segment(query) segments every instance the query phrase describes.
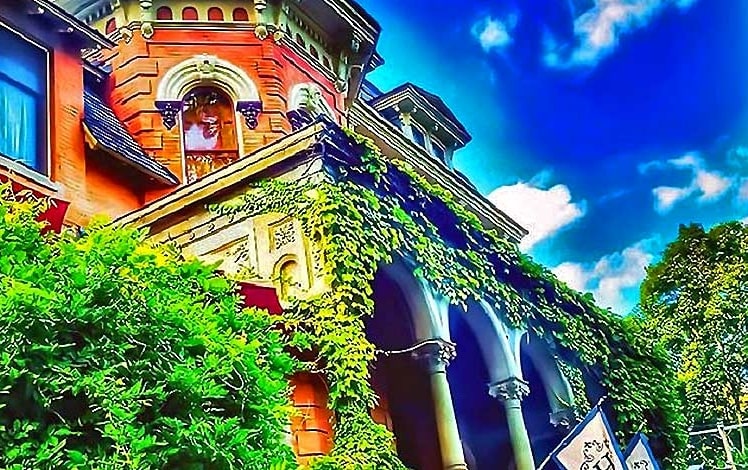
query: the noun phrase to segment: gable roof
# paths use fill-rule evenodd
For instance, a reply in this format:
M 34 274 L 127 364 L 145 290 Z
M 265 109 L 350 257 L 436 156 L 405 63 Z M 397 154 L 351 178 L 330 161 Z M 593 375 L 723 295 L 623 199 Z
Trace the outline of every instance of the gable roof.
M 168 169 L 156 161 L 150 158 L 129 133 L 115 115 L 111 108 L 105 104 L 101 98 L 87 88 L 84 92 L 84 127 L 93 138 L 95 145 L 99 147 L 106 152 L 163 184 L 172 185 L 179 185 L 179 179 Z

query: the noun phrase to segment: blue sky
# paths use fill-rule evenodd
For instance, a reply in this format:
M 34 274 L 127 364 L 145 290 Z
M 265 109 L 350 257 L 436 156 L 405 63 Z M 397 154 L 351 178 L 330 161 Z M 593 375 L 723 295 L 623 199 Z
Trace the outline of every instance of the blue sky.
M 467 175 L 484 195 L 531 231 L 521 247 L 577 289 L 593 292 L 599 303 L 623 314 L 634 306 L 645 266 L 658 258 L 664 246 L 676 236 L 678 224 L 696 222 L 706 225 L 748 217 L 748 27 L 748 2 L 737 0 L 484 0 L 458 2 L 443 0 L 359 0 L 384 28 L 378 48 L 386 63 L 368 77 L 384 91 L 409 80 L 443 97 L 470 131 L 474 140 L 454 157 L 456 168 Z

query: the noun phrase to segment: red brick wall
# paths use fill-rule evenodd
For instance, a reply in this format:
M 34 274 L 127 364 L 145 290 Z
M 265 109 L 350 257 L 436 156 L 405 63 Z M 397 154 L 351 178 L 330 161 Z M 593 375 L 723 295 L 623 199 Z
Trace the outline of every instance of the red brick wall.
M 92 153 L 86 162 L 86 190 L 85 195 L 95 213 L 105 215 L 113 219 L 121 215 L 139 208 L 143 205 L 143 192 L 140 185 L 131 183 L 145 177 L 118 162 L 111 156 L 102 152 L 96 154 Z
M 304 464 L 312 457 L 327 454 L 331 450 L 333 433 L 331 420 L 332 416 L 327 404 L 328 400 L 327 388 L 323 379 L 316 375 L 308 373 L 298 373 L 291 378 L 291 384 L 293 388 L 292 402 L 298 414 L 292 418 L 291 428 L 292 436 L 292 447 L 297 456 L 300 463 Z
M 165 128 L 154 104 L 160 80 L 169 69 L 185 60 L 204 53 L 226 60 L 245 71 L 258 89 L 263 105 L 258 127 L 252 131 L 240 120 L 243 151 L 245 155 L 279 138 L 291 130 L 285 115 L 289 90 L 297 83 L 312 82 L 318 84 L 331 105 L 338 112 L 342 112 L 343 96 L 335 91 L 333 83 L 286 47 L 276 43 L 270 38 L 260 41 L 251 30 L 220 31 L 198 30 L 156 29 L 154 36 L 146 41 L 137 30 L 129 42 L 120 41 L 112 57 L 111 104 L 115 112 L 146 151 L 180 177 L 183 173 L 181 152 L 182 138 L 179 125 L 170 130 Z M 156 195 L 149 195 L 145 198 L 149 200 Z

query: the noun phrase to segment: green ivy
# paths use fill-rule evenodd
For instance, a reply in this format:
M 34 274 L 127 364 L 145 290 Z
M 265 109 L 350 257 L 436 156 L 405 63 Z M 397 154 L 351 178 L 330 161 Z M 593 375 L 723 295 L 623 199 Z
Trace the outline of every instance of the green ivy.
M 596 306 L 589 295 L 582 295 L 557 280 L 547 269 L 535 262 L 494 230 L 485 230 L 477 216 L 455 201 L 454 196 L 437 184 L 431 183 L 402 161 L 387 161 L 370 140 L 347 131 L 365 149 L 359 171 L 369 173 L 378 181 L 390 171 L 402 171 L 418 191 L 441 200 L 458 219 L 458 228 L 468 239 L 477 231 L 490 243 L 459 250 L 445 243 L 436 225 L 404 210 L 395 197 L 377 195 L 373 190 L 346 180 L 289 182 L 274 180 L 259 182 L 246 196 L 212 209 L 223 213 L 241 212 L 249 216 L 271 212 L 282 213 L 300 220 L 308 238 L 318 240 L 323 253 L 326 280 L 331 288 L 324 293 L 298 301 L 286 312 L 286 322 L 298 331 L 306 333 L 319 358 L 314 368 L 325 373 L 330 388 L 329 405 L 335 413 L 335 444 L 331 455 L 314 461 L 313 468 L 365 468 L 388 469 L 402 468 L 394 453 L 390 431 L 372 421 L 369 414 L 377 399 L 369 384 L 369 367 L 374 359 L 374 346 L 364 337 L 364 318 L 373 315 L 372 282 L 379 266 L 391 262 L 394 255 L 414 260 L 419 267 L 416 273 L 455 304 L 464 306 L 469 300 L 494 299 L 513 326 L 524 327 L 555 342 L 566 353 L 568 374 L 584 413 L 588 408 L 583 376 L 597 380 L 605 387 L 617 418 L 621 438 L 630 437 L 638 428 L 648 432 L 653 440 L 661 443 L 671 468 L 680 468 L 686 436 L 674 378 L 665 354 L 617 316 Z M 502 281 L 488 255 L 498 258 L 508 271 L 522 278 L 522 288 Z

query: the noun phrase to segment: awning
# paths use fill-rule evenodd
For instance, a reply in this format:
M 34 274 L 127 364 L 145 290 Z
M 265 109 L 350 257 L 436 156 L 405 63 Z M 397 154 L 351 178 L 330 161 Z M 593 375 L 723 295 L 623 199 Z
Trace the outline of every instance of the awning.
M 20 195 L 20 199 L 24 198 L 24 191 L 36 198 L 49 200 L 50 204 L 49 208 L 37 217 L 37 221 L 45 221 L 49 223 L 42 231 L 52 230 L 57 233 L 61 231 L 67 209 L 71 203 L 67 201 L 52 197 L 37 190 L 25 186 L 13 179 L 10 179 L 7 175 L 0 173 L 0 183 L 4 183 L 11 180 L 11 189 L 15 195 Z
M 271 287 L 267 287 L 245 282 L 239 282 L 240 290 L 239 292 L 244 302 L 244 307 L 254 307 L 268 310 L 272 314 L 279 314 L 283 312 L 283 308 L 280 303 L 275 289 Z

